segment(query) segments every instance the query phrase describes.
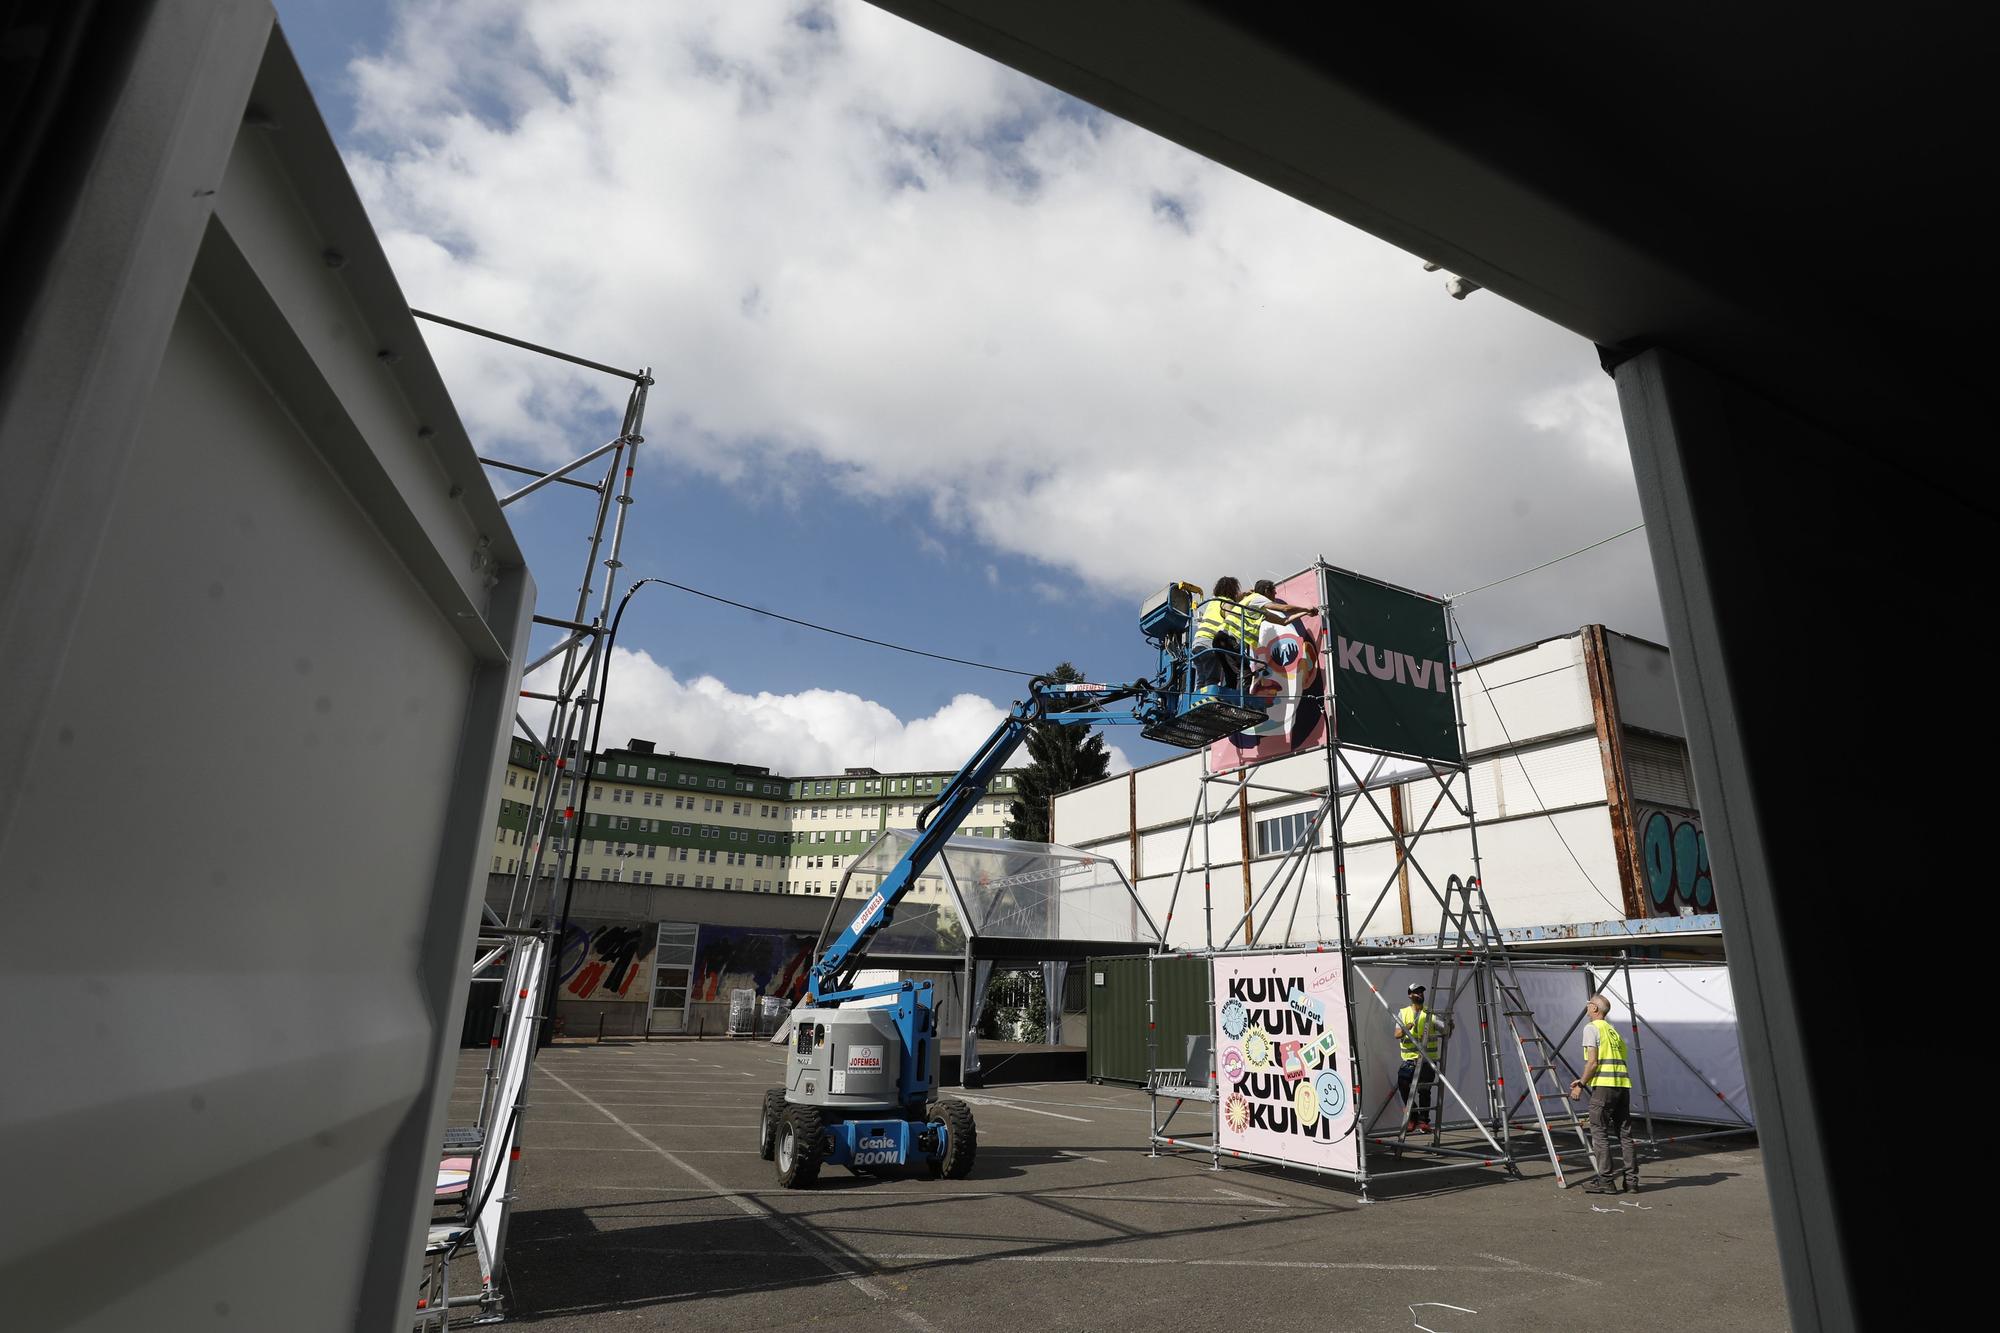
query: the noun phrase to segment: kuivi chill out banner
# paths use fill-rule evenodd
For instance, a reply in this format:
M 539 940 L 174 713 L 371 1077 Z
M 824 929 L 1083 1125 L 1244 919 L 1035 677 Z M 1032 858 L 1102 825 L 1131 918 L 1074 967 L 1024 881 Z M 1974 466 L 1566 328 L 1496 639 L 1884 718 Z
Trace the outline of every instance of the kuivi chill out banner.
M 1352 1052 L 1346 1049 L 1346 1004 L 1341 953 L 1331 951 L 1311 954 L 1225 954 L 1212 958 L 1221 1147 L 1324 1169 L 1357 1172 L 1358 1152 L 1353 1132 Z

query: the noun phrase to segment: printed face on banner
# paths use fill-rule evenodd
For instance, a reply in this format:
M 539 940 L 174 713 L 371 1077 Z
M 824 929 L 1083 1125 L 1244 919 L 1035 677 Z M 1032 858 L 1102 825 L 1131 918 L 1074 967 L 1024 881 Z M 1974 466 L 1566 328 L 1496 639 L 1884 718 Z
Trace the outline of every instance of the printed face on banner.
M 1249 692 L 1268 703 L 1267 720 L 1244 731 L 1211 743 L 1209 754 L 1210 772 L 1222 772 L 1324 743 L 1326 735 L 1321 684 L 1321 620 L 1314 612 L 1287 626 L 1266 620 L 1254 649 L 1255 673 Z M 1316 572 L 1309 570 L 1278 584 L 1276 602 L 1317 607 L 1320 597 Z
M 1317 954 L 1251 954 L 1218 956 L 1212 961 L 1221 1106 L 1220 1147 L 1312 1166 L 1348 1171 L 1358 1170 L 1358 1152 L 1353 1133 L 1352 1053 L 1345 1049 L 1346 1007 L 1341 954 L 1329 952 Z

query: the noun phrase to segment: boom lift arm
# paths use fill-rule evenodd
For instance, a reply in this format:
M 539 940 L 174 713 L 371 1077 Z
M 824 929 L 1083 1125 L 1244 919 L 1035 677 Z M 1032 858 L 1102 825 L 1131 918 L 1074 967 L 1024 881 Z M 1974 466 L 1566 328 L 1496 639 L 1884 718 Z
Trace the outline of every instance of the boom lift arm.
M 850 990 L 853 975 L 870 940 L 892 921 L 895 907 L 935 859 L 964 818 L 985 794 L 1037 722 L 1079 724 L 1139 720 L 1134 713 L 1106 714 L 1104 705 L 1144 695 L 1153 688 L 1149 681 L 1114 687 L 1090 684 L 1056 684 L 1041 676 L 1032 680 L 1028 698 L 1019 702 L 918 817 L 918 837 L 883 879 L 872 896 L 815 963 L 808 978 L 809 1002 L 825 1006 L 894 992 L 896 986 Z M 1051 713 L 1050 702 L 1058 699 L 1084 705 Z M 828 925 L 841 901 L 837 896 L 829 908 Z
M 780 1183 L 789 1188 L 809 1187 L 825 1162 L 858 1170 L 923 1163 L 935 1174 L 961 1180 L 973 1167 L 977 1131 L 966 1103 L 936 1096 L 940 1056 L 932 982 L 925 980 L 856 987 L 853 980 L 871 940 L 892 922 L 898 903 L 909 893 L 1036 724 L 1136 723 L 1149 738 L 1192 749 L 1263 719 L 1263 703 L 1252 694 L 1247 649 L 1220 674 L 1234 679 L 1198 684 L 1197 677 L 1214 665 L 1214 649 L 1194 642 L 1197 589 L 1176 583 L 1142 608 L 1141 631 L 1160 653 L 1156 677 L 1121 686 L 1032 680 L 1029 691 L 917 818 L 917 836 L 841 933 L 821 951 L 807 978 L 807 1001 L 793 1011 L 793 1041 L 786 1063 L 787 1084 L 766 1092 L 759 1127 L 759 1154 L 777 1163 Z M 824 940 L 844 899 L 837 890 L 820 935 Z M 866 999 L 884 1001 L 880 1007 L 854 1007 Z

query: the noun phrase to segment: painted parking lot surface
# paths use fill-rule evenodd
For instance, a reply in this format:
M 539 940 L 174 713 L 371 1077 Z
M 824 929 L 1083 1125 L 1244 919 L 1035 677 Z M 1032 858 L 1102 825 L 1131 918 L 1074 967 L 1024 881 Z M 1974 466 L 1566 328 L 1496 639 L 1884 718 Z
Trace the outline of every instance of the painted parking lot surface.
M 813 1191 L 784 1191 L 755 1149 L 759 1097 L 777 1081 L 782 1053 L 761 1042 L 554 1046 L 536 1064 L 508 1250 L 512 1318 L 551 1330 L 662 1329 L 1156 1329 L 1165 1321 L 1278 1323 L 1289 1329 L 1410 1329 L 1412 1303 L 1437 1302 L 1476 1314 L 1434 1309 L 1430 1327 L 1494 1330 L 1594 1321 L 1610 1302 L 1624 1328 L 1782 1327 L 1785 1319 L 1760 1156 L 1753 1147 L 1711 1145 L 1649 1165 L 1647 1192 L 1610 1198 L 1557 1191 L 1543 1166 L 1510 1183 L 1496 1171 L 1443 1177 L 1366 1205 L 1349 1189 L 1258 1167 L 1208 1168 L 1205 1158 L 1147 1155 L 1145 1099 L 1136 1090 L 1083 1083 L 1008 1085 L 966 1093 L 979 1124 L 979 1161 L 966 1181 L 933 1181 L 919 1171 L 860 1174 L 828 1167 Z M 474 1050 L 460 1064 L 453 1119 L 470 1119 L 484 1059 Z

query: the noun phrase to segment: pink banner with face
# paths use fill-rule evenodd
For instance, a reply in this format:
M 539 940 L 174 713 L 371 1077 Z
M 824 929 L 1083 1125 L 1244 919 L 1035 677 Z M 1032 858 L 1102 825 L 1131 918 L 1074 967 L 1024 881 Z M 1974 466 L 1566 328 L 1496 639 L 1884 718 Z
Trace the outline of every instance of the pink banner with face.
M 1211 743 L 1208 754 L 1209 771 L 1218 773 L 1324 744 L 1327 735 L 1321 688 L 1323 632 L 1321 616 L 1315 611 L 1288 625 L 1265 619 L 1254 651 L 1255 671 L 1249 693 L 1269 703 L 1266 722 Z M 1279 583 L 1275 602 L 1318 608 L 1320 595 L 1316 571 L 1309 570 Z
M 1225 954 L 1212 959 L 1220 1113 L 1219 1142 L 1224 1151 L 1243 1151 L 1290 1163 L 1348 1172 L 1358 1171 L 1351 1051 L 1347 1050 L 1347 1017 L 1342 956 L 1338 952 Z

